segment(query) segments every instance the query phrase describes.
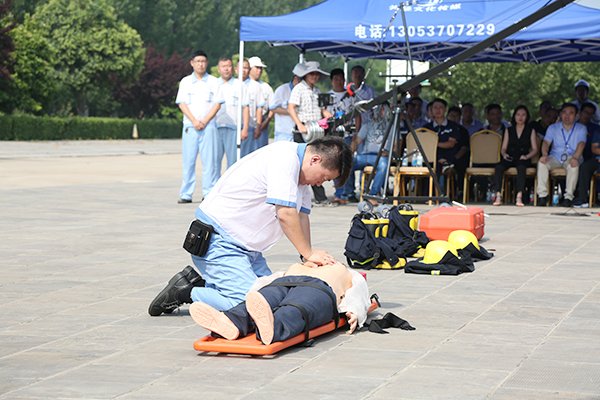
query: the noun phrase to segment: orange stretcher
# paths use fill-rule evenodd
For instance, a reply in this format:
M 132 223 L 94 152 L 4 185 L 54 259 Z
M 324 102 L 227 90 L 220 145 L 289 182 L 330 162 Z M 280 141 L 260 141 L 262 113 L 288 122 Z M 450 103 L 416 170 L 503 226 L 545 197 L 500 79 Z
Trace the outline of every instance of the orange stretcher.
M 295 336 L 282 342 L 274 342 L 269 345 L 265 345 L 257 339 L 255 333 L 252 333 L 243 338 L 233 340 L 229 340 L 222 338 L 216 338 L 208 335 L 194 342 L 194 349 L 198 351 L 254 355 L 271 355 L 291 346 L 304 342 L 306 338 L 306 334 L 302 333 Z M 340 315 L 339 323 L 336 327 L 334 320 L 328 323 L 313 329 L 309 330 L 309 340 L 313 338 L 333 331 L 347 324 L 347 320 L 344 316 Z M 371 312 L 378 308 L 377 300 L 372 299 L 370 308 L 368 312 Z

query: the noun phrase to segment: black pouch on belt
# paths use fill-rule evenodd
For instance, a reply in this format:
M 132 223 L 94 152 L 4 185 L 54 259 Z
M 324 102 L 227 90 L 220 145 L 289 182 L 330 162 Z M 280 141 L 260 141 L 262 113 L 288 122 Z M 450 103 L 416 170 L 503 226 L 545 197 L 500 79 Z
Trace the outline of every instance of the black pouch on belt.
M 204 256 L 207 252 L 212 234 L 216 233 L 213 227 L 198 220 L 194 220 L 191 224 L 187 233 L 182 247 L 191 254 L 200 257 Z

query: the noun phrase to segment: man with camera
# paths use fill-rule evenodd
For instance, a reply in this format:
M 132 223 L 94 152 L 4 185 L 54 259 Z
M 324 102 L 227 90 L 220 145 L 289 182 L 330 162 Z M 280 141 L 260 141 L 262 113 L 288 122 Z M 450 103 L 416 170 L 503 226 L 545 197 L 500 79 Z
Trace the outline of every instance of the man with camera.
M 320 64 L 317 62 L 310 61 L 298 65 L 297 74 L 302 80 L 299 84 L 295 86 L 291 93 L 288 107 L 288 111 L 290 116 L 296 125 L 299 133 L 294 133 L 294 141 L 298 143 L 303 143 L 304 141 L 301 134 L 307 134 L 307 129 L 304 123 L 320 121 L 323 117 L 328 118 L 333 116 L 327 109 L 319 107 L 318 98 L 322 91 L 314 84 L 322 77 L 330 76 L 329 74 L 320 70 Z M 319 207 L 327 206 L 328 207 L 337 206 L 337 203 L 333 203 L 326 197 L 325 190 L 321 185 L 313 185 L 312 189 L 315 199 L 314 206 Z

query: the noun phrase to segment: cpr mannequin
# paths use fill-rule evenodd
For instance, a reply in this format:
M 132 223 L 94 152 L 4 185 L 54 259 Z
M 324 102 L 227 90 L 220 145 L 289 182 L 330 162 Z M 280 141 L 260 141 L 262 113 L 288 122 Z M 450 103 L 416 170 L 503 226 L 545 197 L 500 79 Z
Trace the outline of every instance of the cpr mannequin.
M 196 323 L 216 334 L 231 340 L 243 337 L 256 330 L 258 338 L 266 345 L 291 338 L 305 331 L 325 324 L 332 320 L 337 313 L 345 313 L 350 327 L 348 334 L 363 325 L 371 303 L 369 297 L 368 287 L 363 276 L 337 262 L 333 264 L 316 267 L 312 264 L 294 264 L 284 273 L 277 273 L 257 280 L 246 296 L 246 301 L 224 312 L 220 312 L 204 303 L 197 302 L 190 305 L 190 314 Z

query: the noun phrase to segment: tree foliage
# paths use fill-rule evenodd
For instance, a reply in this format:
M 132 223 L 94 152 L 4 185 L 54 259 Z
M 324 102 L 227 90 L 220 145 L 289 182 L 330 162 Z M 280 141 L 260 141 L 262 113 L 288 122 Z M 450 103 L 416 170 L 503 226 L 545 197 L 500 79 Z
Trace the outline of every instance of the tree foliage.
M 451 70 L 451 76 L 434 80 L 429 89 L 430 97 L 442 97 L 451 104 L 473 103 L 480 117 L 486 105 L 493 103 L 501 104 L 505 119 L 509 118 L 516 106 L 523 104 L 528 107 L 532 115 L 537 116 L 537 111 L 540 103 L 545 100 L 550 100 L 556 109 L 565 102 L 569 102 L 575 99 L 574 84 L 580 79 L 586 79 L 590 84 L 592 97 L 600 87 L 600 63 L 547 63 L 538 65 L 522 63 L 464 63 Z
M 12 74 L 14 66 L 14 60 L 11 54 L 14 50 L 14 44 L 10 33 L 14 28 L 14 18 L 10 11 L 11 9 L 11 0 L 4 1 L 0 0 L 0 88 L 7 89 L 9 88 L 12 80 Z
M 121 80 L 135 79 L 142 68 L 144 57 L 143 43 L 138 33 L 117 17 L 114 9 L 108 0 L 51 0 L 38 7 L 33 18 L 45 24 L 45 31 L 51 47 L 56 54 L 54 66 L 57 78 L 61 84 L 70 89 L 75 100 L 76 108 L 79 115 L 86 115 L 88 93 L 94 87 L 102 86 L 110 88 L 111 84 L 110 76 L 117 75 Z
M 11 32 L 15 45 L 15 51 L 11 53 L 15 61 L 13 80 L 7 93 L 7 98 L 0 100 L 0 104 L 5 111 L 16 109 L 27 112 L 38 113 L 48 105 L 55 91 L 55 81 L 51 75 L 53 70 L 52 65 L 53 55 L 48 42 L 43 35 L 41 27 L 26 14 L 24 18 L 24 22 Z
M 143 70 L 136 81 L 131 84 L 127 84 L 116 77 L 112 77 L 115 82 L 114 98 L 126 108 L 126 114 L 134 118 L 150 117 L 156 115 L 161 116 L 161 107 L 167 107 L 173 105 L 177 93 L 179 81 L 185 76 L 190 74 L 191 69 L 186 54 L 181 55 L 175 51 L 168 60 L 163 51 L 157 51 L 154 45 L 147 46 Z

